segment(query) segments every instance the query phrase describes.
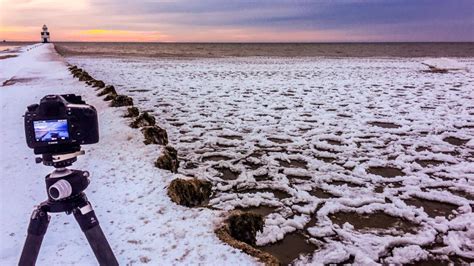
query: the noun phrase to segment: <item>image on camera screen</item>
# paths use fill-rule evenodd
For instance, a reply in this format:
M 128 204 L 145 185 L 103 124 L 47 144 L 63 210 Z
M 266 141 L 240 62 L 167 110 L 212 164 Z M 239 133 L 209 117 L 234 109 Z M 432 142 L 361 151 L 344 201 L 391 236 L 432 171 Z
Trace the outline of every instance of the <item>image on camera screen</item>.
M 37 142 L 45 142 L 61 140 L 69 140 L 68 123 L 66 119 L 61 119 L 59 120 L 42 120 L 34 121 L 33 124 L 34 124 L 35 138 Z

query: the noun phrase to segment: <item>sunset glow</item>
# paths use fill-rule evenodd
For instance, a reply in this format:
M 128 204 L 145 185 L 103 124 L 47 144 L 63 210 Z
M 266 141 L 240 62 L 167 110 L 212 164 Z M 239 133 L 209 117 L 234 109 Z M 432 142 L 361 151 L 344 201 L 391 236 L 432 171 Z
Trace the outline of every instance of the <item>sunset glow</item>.
M 268 1 L 223 1 L 213 0 L 193 1 L 187 0 L 165 1 L 84 0 L 74 1 L 48 0 L 0 0 L 0 40 L 17 41 L 38 41 L 40 28 L 44 23 L 50 28 L 52 41 L 84 41 L 191 42 L 295 42 L 422 41 L 474 41 L 474 8 L 472 2 L 468 0 L 451 1 L 433 0 L 414 1 L 402 0 L 379 1 L 375 0 L 345 0 L 298 2 L 282 0 Z

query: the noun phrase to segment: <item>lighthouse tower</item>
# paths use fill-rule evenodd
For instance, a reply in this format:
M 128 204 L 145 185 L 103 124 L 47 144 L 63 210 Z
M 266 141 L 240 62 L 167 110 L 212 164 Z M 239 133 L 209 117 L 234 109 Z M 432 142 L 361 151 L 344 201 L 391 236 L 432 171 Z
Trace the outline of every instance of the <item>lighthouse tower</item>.
M 48 29 L 46 25 L 43 25 L 41 35 L 41 42 L 46 43 L 50 42 L 50 35 Z

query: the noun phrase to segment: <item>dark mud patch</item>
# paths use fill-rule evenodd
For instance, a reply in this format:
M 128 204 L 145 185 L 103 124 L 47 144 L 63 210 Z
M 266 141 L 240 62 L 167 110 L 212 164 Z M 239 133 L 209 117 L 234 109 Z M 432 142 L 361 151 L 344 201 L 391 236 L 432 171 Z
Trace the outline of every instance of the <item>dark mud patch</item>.
M 341 146 L 343 145 L 340 141 L 328 139 L 324 139 L 324 142 L 325 140 L 328 144 L 332 145 Z
M 455 137 L 447 137 L 442 140 L 452 145 L 459 146 L 465 145 L 469 140 L 457 138 Z
M 231 169 L 224 167 L 217 167 L 213 169 L 215 169 L 220 172 L 220 178 L 226 180 L 233 180 L 237 179 L 240 174 L 240 172 L 236 172 L 231 170 Z
M 366 171 L 370 174 L 372 174 L 389 178 L 391 178 L 399 176 L 405 176 L 405 175 L 400 169 L 393 167 L 369 167 L 368 171 Z
M 262 205 L 261 205 L 257 207 L 246 207 L 244 208 L 240 207 L 236 209 L 246 212 L 250 212 L 264 216 L 266 216 L 270 214 L 275 212 L 277 209 L 277 207 L 268 206 Z
M 254 175 L 254 179 L 258 182 L 272 180 L 272 178 L 267 174 L 263 174 L 261 175 Z
M 7 80 L 2 83 L 2 86 L 10 86 L 19 83 L 27 83 L 35 80 L 38 78 L 12 78 L 8 80 Z
M 279 144 L 284 144 L 291 143 L 292 141 L 287 139 L 273 138 L 268 138 L 269 141 Z
M 378 212 L 370 214 L 361 214 L 353 212 L 338 212 L 329 216 L 332 222 L 342 227 L 345 222 L 350 223 L 357 230 L 386 230 L 393 229 L 407 233 L 414 233 L 418 227 L 413 223 L 402 218 L 396 217 L 386 214 L 382 212 Z
M 287 168 L 299 168 L 306 169 L 307 167 L 307 162 L 302 160 L 289 160 L 289 161 L 277 159 L 278 163 L 279 161 L 280 166 Z
M 434 160 L 427 160 L 417 159 L 414 161 L 424 168 L 430 167 L 433 166 L 437 166 L 445 163 L 444 161 Z
M 19 55 L 0 55 L 0 60 L 11 58 L 17 57 Z
M 315 245 L 310 243 L 302 234 L 298 233 L 291 233 L 286 235 L 283 240 L 277 242 L 271 245 L 260 247 L 260 249 L 271 254 L 276 257 L 280 261 L 281 265 L 288 265 L 297 258 L 301 255 L 305 255 L 312 254 L 318 247 Z
M 242 164 L 246 166 L 247 169 L 255 170 L 261 167 L 263 165 L 254 163 L 248 161 L 244 161 Z
M 457 190 L 451 190 L 453 189 L 449 190 L 449 192 L 453 194 L 464 198 L 468 200 L 474 201 L 474 194 L 467 192 L 469 191 Z
M 329 185 L 333 185 L 340 186 L 346 185 L 350 187 L 361 187 L 363 186 L 352 182 L 337 180 L 335 181 L 328 182 Z
M 303 180 L 307 181 L 312 179 L 312 177 L 310 176 L 305 176 L 291 175 L 287 175 L 287 178 L 290 180 Z
M 431 217 L 441 216 L 448 217 L 451 213 L 452 215 L 452 211 L 458 208 L 458 206 L 452 204 L 441 202 L 423 199 L 417 197 L 413 197 L 406 200 L 405 199 L 406 204 L 417 207 L 418 208 L 423 208 L 424 211 Z
M 417 147 L 415 150 L 416 152 L 429 151 L 431 150 L 427 147 L 419 146 L 421 147 Z
M 209 156 L 204 156 L 202 159 L 203 162 L 210 161 L 223 161 L 230 160 L 231 158 L 226 156 L 218 155 L 213 155 Z
M 399 125 L 394 123 L 382 122 L 369 122 L 368 124 L 372 125 L 373 126 L 382 127 L 380 128 L 396 129 L 402 127 Z
M 309 194 L 318 198 L 321 199 L 322 199 L 334 198 L 338 196 L 336 196 L 332 194 L 327 191 L 320 188 L 313 188 L 309 193 Z
M 331 163 L 337 160 L 337 158 L 322 156 L 316 156 L 316 160 L 317 159 L 326 163 Z
M 281 190 L 265 189 L 244 189 L 246 190 L 241 190 L 237 192 L 240 193 L 250 193 L 248 194 L 257 193 L 263 193 L 267 192 L 272 193 L 275 197 L 279 199 L 279 200 L 291 197 L 291 195 L 290 194 L 286 192 Z
M 242 136 L 232 135 L 223 135 L 219 136 L 219 137 L 231 140 L 243 140 L 243 137 Z

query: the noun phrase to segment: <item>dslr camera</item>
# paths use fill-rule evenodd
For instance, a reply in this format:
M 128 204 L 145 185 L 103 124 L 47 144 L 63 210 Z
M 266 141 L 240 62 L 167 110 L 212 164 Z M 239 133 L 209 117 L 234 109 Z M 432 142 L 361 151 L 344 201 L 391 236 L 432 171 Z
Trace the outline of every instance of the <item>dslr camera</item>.
M 74 94 L 66 94 L 62 95 L 48 95 L 42 98 L 39 104 L 33 104 L 27 107 L 24 117 L 24 124 L 27 146 L 33 149 L 35 154 L 63 154 L 76 152 L 80 151 L 80 145 L 97 143 L 99 139 L 98 118 L 96 109 L 92 106 L 83 101 L 81 97 Z

